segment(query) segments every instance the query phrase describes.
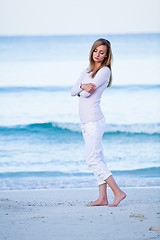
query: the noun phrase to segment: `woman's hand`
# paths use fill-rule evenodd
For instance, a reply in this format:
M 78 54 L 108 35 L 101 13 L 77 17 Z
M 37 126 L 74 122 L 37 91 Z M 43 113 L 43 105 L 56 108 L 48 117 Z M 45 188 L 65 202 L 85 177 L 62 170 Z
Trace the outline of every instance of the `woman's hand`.
M 93 93 L 96 89 L 96 85 L 92 83 L 87 83 L 89 84 L 83 84 L 79 87 L 82 87 L 80 88 L 88 92 L 89 93 Z

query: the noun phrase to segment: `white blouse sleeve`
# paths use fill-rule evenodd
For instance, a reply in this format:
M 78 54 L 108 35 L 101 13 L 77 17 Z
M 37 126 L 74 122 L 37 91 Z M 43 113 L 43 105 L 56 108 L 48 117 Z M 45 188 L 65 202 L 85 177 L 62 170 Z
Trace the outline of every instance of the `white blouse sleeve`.
M 88 91 L 82 90 L 79 95 L 86 98 L 90 96 L 92 94 L 87 92 Z
M 108 67 L 104 67 L 102 68 L 97 72 L 96 76 L 92 79 L 91 83 L 94 83 L 96 85 L 96 89 L 97 89 L 106 82 L 107 82 L 107 86 L 109 84 L 110 76 L 110 69 Z M 87 92 L 84 90 L 80 92 L 80 96 L 87 98 L 88 97 L 94 93 L 94 92 L 91 94 Z
M 83 77 L 86 70 L 84 70 L 81 74 L 79 78 L 73 87 L 72 86 L 71 92 L 71 96 L 75 96 L 79 94 L 81 94 L 79 93 L 83 91 L 84 90 L 79 87 L 81 86 Z

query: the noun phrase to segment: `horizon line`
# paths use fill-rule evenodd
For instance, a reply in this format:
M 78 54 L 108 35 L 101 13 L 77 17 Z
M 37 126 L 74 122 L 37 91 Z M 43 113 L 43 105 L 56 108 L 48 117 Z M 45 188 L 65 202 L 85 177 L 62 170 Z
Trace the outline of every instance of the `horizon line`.
M 90 36 L 107 35 L 111 35 L 109 36 L 116 35 L 120 35 L 118 36 L 123 35 L 156 35 L 160 34 L 160 32 L 135 32 L 131 33 L 125 32 L 127 33 L 123 32 L 125 33 L 90 33 L 86 34 L 88 33 L 84 33 L 72 34 L 74 33 L 66 34 L 7 34 L 1 35 L 0 33 L 0 37 L 44 37 L 42 36 L 46 37 L 59 36 L 59 37 L 64 36 Z

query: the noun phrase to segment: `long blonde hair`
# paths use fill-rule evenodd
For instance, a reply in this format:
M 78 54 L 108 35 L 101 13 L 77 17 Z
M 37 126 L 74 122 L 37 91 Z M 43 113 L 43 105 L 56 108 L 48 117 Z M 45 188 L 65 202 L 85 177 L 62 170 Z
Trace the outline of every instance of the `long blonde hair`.
M 101 38 L 99 39 L 94 42 L 90 51 L 89 61 L 90 61 L 89 73 L 92 73 L 91 76 L 93 79 L 97 73 L 102 67 L 107 66 L 110 70 L 110 78 L 109 83 L 107 87 L 110 87 L 112 83 L 112 73 L 111 64 L 113 57 L 112 55 L 111 44 L 108 40 Z M 98 69 L 94 70 L 95 63 L 93 59 L 93 53 L 97 47 L 101 46 L 99 45 L 105 45 L 107 49 L 107 51 L 106 56 L 108 57 L 105 57 L 101 65 Z

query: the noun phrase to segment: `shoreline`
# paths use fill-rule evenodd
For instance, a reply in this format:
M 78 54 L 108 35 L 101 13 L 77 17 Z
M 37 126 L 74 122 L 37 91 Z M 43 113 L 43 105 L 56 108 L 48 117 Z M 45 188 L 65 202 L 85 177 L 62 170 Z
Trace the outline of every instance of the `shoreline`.
M 9 192 L 13 191 L 12 192 L 16 191 L 20 192 L 18 191 L 46 191 L 50 190 L 48 191 L 53 190 L 53 191 L 56 190 L 54 191 L 65 190 L 93 190 L 98 189 L 98 185 L 97 187 L 79 187 L 75 188 L 77 187 L 63 188 L 58 188 L 42 189 L 18 189 L 4 190 L 0 190 L 0 194 L 2 192 Z M 160 189 L 160 186 L 142 186 L 136 187 L 138 186 L 125 187 L 121 186 L 121 188 L 125 189 L 123 190 L 128 189 L 151 189 L 155 188 Z
M 4 193 L 4 194 L 6 193 L 23 192 L 21 193 L 26 192 L 45 192 L 58 191 L 56 192 L 61 191 L 79 191 L 77 192 L 85 190 L 88 191 L 97 191 L 97 197 L 98 195 L 98 186 L 96 187 L 81 187 L 73 188 L 75 187 L 67 188 L 57 188 L 43 189 L 45 188 L 39 189 L 16 189 L 4 190 L 0 190 L 0 195 Z M 133 187 L 135 186 L 127 187 L 121 187 L 123 186 L 119 187 L 124 190 L 122 191 L 129 190 L 133 190 L 138 189 L 136 190 L 143 189 L 141 190 L 150 189 L 156 189 L 160 191 L 160 186 L 143 186 L 135 187 L 137 186 Z M 112 190 L 108 187 L 107 191 L 109 192 Z
M 111 208 L 106 206 L 96 207 L 84 207 L 85 204 L 95 200 L 98 196 L 98 188 L 76 188 L 65 189 L 19 190 L 8 190 L 0 191 L 0 213 L 1 211 L 0 225 L 1 239 L 4 240 L 26 240 L 30 239 L 35 240 L 54 240 L 62 239 L 69 240 L 81 240 L 86 238 L 88 240 L 94 239 L 101 240 L 122 240 L 128 239 L 132 240 L 147 239 L 158 239 L 160 236 L 160 231 L 152 231 L 148 229 L 155 229 L 155 227 L 160 226 L 160 187 L 141 187 L 137 188 L 133 187 L 129 188 L 121 188 L 127 193 L 127 198 L 120 203 L 117 207 Z M 113 200 L 113 195 L 110 189 L 108 189 L 108 195 L 109 203 L 111 204 Z

